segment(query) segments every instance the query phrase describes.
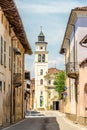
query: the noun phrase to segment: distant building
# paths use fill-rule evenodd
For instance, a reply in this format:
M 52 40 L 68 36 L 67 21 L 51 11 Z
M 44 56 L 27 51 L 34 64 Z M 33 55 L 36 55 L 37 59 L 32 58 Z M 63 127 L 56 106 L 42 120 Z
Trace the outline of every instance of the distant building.
M 28 111 L 30 109 L 34 109 L 34 103 L 35 91 L 35 78 L 32 78 L 30 81 L 30 93 L 28 103 Z
M 46 105 L 47 109 L 50 109 L 59 110 L 59 101 L 58 96 L 59 98 L 58 94 L 59 93 L 55 91 L 54 86 L 54 82 L 56 75 L 57 74 L 61 72 L 63 70 L 60 70 L 56 68 L 50 68 L 49 67 L 48 72 L 45 76 L 46 83 L 45 81 L 46 85 L 45 83 L 45 89 L 47 93 L 47 107 Z
M 47 104 L 47 99 L 45 89 L 44 83 L 45 81 L 44 77 L 48 71 L 48 55 L 47 46 L 47 42 L 45 42 L 45 37 L 42 31 L 42 29 L 38 37 L 38 40 L 35 44 L 36 49 L 35 54 L 35 94 L 34 105 L 34 109 L 45 109 L 45 107 Z
M 27 111 L 29 106 L 28 105 L 30 93 L 30 72 L 26 70 L 25 72 L 24 85 L 24 102 L 23 100 L 24 104 L 24 107 L 23 105 L 24 110 L 24 114 L 26 114 L 26 110 Z

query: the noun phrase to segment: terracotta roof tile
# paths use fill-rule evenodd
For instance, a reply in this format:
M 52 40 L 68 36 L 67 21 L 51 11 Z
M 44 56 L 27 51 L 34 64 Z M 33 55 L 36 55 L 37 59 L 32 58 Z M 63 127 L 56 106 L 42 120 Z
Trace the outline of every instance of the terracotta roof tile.
M 87 11 L 87 6 L 82 6 L 84 7 L 77 7 L 73 10 L 79 11 L 77 10 L 86 11 Z
M 56 68 L 49 68 L 48 71 L 49 75 L 50 74 L 57 72 L 59 72 L 63 71 Z

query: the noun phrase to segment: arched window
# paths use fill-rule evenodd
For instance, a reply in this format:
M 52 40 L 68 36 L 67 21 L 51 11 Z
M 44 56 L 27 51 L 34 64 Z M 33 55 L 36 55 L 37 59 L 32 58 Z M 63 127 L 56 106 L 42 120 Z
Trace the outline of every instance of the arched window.
M 39 54 L 38 57 L 38 62 L 41 62 L 41 54 Z
M 42 54 L 42 62 L 45 62 L 45 54 Z
M 40 70 L 40 75 L 43 75 L 43 69 Z
M 40 107 L 44 106 L 43 105 L 43 92 L 41 90 L 40 99 Z
M 87 95 L 87 82 L 84 87 L 84 91 Z
M 41 86 L 43 83 L 43 79 L 41 79 L 40 82 Z

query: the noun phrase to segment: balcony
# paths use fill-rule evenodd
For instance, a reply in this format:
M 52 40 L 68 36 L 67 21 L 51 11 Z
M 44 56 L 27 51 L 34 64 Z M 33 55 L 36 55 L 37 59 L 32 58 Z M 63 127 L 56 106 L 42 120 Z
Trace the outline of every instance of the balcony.
M 76 79 L 78 76 L 78 67 L 79 67 L 77 62 L 68 62 L 66 65 L 66 73 L 70 79 L 71 78 Z
M 20 73 L 14 73 L 13 76 L 13 84 L 16 88 L 17 87 L 21 86 L 22 82 L 22 74 Z

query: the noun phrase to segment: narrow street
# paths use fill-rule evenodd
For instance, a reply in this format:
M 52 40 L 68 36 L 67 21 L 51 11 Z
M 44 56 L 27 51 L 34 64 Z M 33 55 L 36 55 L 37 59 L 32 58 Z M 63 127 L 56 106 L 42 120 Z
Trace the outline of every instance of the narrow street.
M 21 121 L 20 122 L 10 126 L 6 128 L 1 129 L 3 130 L 87 130 L 87 128 L 85 127 L 83 127 L 77 124 L 75 124 L 69 120 L 67 119 L 66 118 L 64 115 L 57 111 L 43 111 L 40 113 L 45 115 L 43 116 L 32 116 L 32 115 L 25 119 Z

